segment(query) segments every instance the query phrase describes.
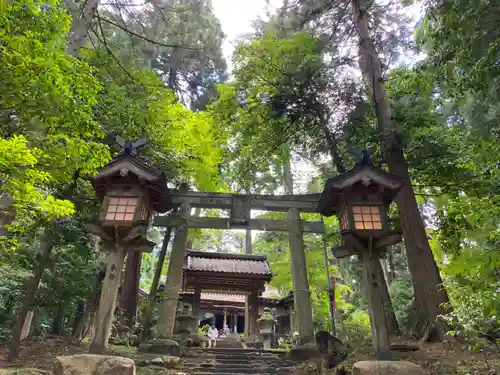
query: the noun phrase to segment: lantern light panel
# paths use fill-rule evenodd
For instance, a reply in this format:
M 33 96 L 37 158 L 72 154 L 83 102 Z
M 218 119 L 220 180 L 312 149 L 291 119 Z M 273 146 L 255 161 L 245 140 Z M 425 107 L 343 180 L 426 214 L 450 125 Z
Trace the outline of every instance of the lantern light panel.
M 136 197 L 114 197 L 110 198 L 106 214 L 106 220 L 120 221 L 124 221 L 131 222 L 134 220 L 134 215 L 136 208 L 138 200 Z
M 356 230 L 382 230 L 382 220 L 379 206 L 352 206 L 353 213 L 353 217 Z

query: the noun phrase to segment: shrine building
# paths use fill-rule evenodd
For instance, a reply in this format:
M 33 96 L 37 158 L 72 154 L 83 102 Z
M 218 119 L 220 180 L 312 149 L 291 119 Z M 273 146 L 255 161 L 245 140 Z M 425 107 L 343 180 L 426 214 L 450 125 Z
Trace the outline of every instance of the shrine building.
M 265 307 L 270 307 L 277 321 L 275 328 L 276 334 L 283 334 L 291 331 L 294 306 L 293 294 L 281 299 L 262 297 L 266 289 L 266 284 L 270 282 L 273 276 L 266 256 L 230 253 L 205 252 L 188 250 L 185 257 L 182 279 L 182 291 L 179 297 L 178 312 L 196 317 L 195 326 L 199 327 L 214 321 L 217 328 L 222 329 L 227 325 L 232 333 L 242 334 L 246 336 L 258 335 L 258 327 L 257 320 L 262 313 Z

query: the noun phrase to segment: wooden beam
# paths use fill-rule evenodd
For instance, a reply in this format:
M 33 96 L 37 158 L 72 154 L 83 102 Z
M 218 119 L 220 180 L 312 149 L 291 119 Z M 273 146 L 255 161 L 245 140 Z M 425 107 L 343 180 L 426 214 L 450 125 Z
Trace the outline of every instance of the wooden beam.
M 332 254 L 337 258 L 343 258 L 348 257 L 354 255 L 358 255 L 358 253 L 354 250 L 351 248 L 340 246 L 336 247 L 334 247 L 330 250 L 332 250 Z
M 384 249 L 388 246 L 389 246 L 393 245 L 402 241 L 402 236 L 399 232 L 395 232 L 377 241 L 374 247 L 376 249 Z
M 231 224 L 230 218 L 221 218 L 203 217 L 189 216 L 187 219 L 188 226 L 191 228 L 202 228 L 225 229 L 247 229 L 263 231 L 289 231 L 289 224 L 287 220 L 254 219 L 250 220 L 250 227 Z M 153 225 L 156 226 L 168 227 L 177 225 L 180 219 L 175 215 L 167 215 L 165 216 L 157 216 L 154 218 Z M 306 233 L 324 233 L 324 224 L 321 222 L 302 221 L 302 231 Z
M 170 191 L 171 197 L 174 204 L 178 205 L 184 202 L 189 203 L 192 207 L 207 208 L 232 209 L 233 205 L 233 200 L 249 199 L 249 205 L 251 209 L 257 209 L 271 211 L 277 211 L 286 212 L 290 208 L 296 208 L 303 212 L 316 213 L 320 197 L 320 194 L 290 195 L 248 195 L 217 193 L 193 192 L 188 192 Z

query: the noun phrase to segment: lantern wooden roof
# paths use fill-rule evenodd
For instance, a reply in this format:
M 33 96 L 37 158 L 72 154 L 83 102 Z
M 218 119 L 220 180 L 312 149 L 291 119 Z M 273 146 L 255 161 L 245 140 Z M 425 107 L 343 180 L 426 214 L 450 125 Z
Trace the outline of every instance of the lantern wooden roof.
M 112 186 L 129 185 L 136 185 L 146 189 L 153 210 L 160 213 L 164 213 L 173 207 L 172 201 L 167 187 L 164 173 L 157 168 L 150 166 L 134 153 L 121 153 L 109 163 L 95 176 L 91 177 L 91 181 L 97 196 L 102 199 L 106 195 L 107 189 Z
M 318 212 L 325 216 L 329 216 L 336 215 L 339 207 L 340 200 L 348 194 L 355 185 L 362 184 L 365 186 L 377 186 L 380 198 L 384 201 L 388 202 L 392 201 L 397 194 L 403 183 L 399 178 L 381 169 L 374 166 L 369 156 L 365 156 L 361 160 L 354 168 L 342 174 L 327 180 L 318 205 Z

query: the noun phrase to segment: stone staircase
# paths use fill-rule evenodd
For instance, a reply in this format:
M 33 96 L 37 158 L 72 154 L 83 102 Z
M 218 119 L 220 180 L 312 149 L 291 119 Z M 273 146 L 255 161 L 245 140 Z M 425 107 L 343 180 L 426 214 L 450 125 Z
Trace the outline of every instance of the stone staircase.
M 248 374 L 269 375 L 288 375 L 293 373 L 293 366 L 291 361 L 283 357 L 282 355 L 267 351 L 254 349 L 232 348 L 217 348 L 207 349 L 199 349 L 196 355 L 189 355 L 183 358 L 182 370 L 187 373 L 193 375 L 229 375 L 240 374 L 244 375 Z

